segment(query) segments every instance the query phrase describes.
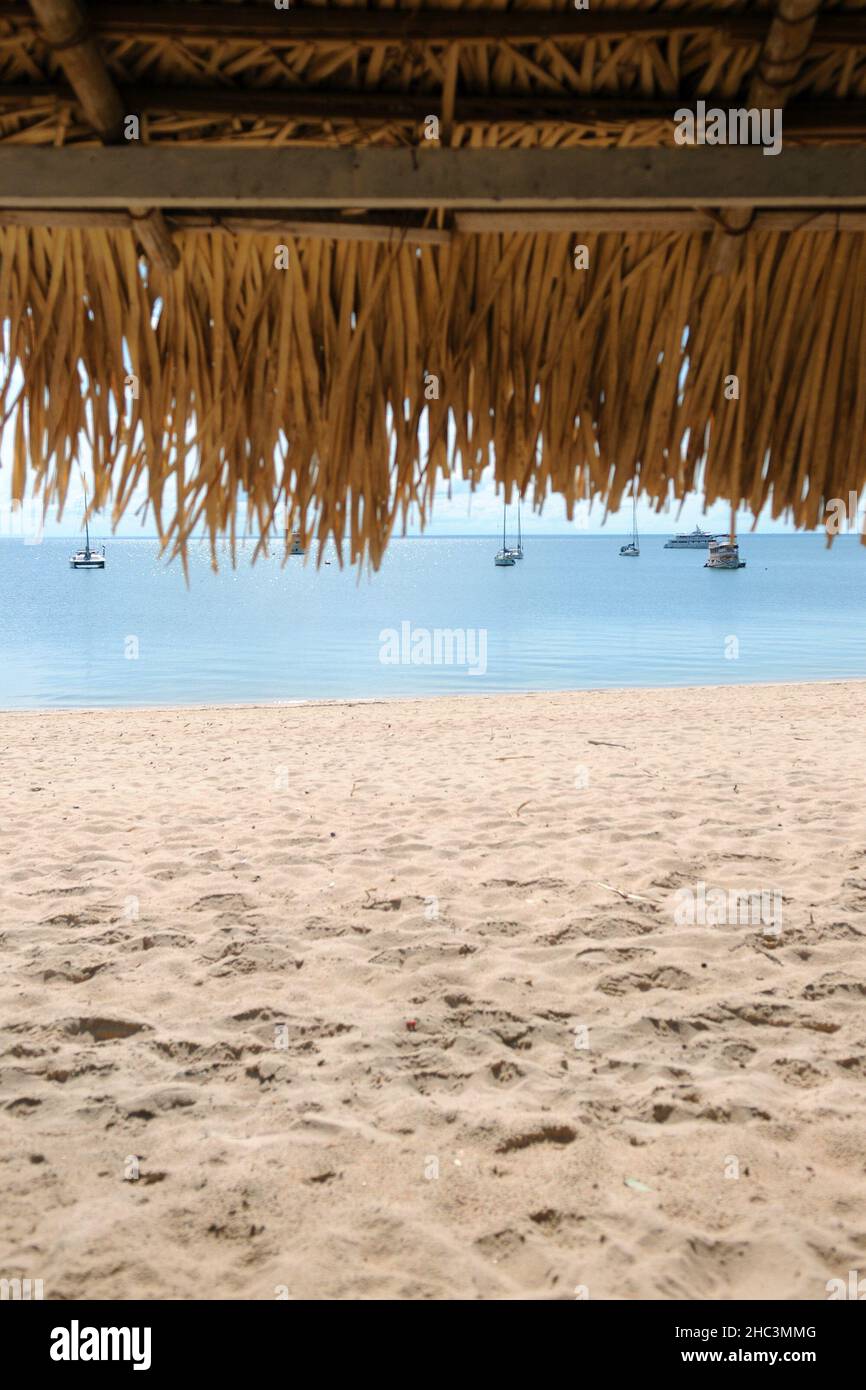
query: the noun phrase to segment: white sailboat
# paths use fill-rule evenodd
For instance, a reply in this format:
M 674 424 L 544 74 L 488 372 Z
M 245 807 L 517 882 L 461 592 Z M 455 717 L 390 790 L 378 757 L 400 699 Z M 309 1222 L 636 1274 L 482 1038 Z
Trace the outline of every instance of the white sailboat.
M 513 556 L 516 559 L 523 559 L 522 537 L 521 528 L 521 505 L 520 498 L 518 498 L 518 538 L 516 547 L 508 547 L 506 553 Z
M 504 502 L 503 511 L 503 542 L 501 550 L 495 555 L 494 562 L 497 567 L 510 567 L 516 565 L 516 556 L 513 550 L 508 549 L 506 539 L 506 507 Z
M 637 482 L 635 478 L 632 485 L 633 508 L 633 533 L 632 540 L 625 545 L 621 546 L 619 552 L 620 556 L 631 557 L 639 557 L 640 551 L 636 520 L 636 500 Z
M 69 563 L 71 568 L 92 570 L 105 568 L 105 547 L 103 543 L 101 554 L 98 550 L 91 549 L 89 535 L 89 526 L 87 520 L 87 500 L 85 487 L 84 494 L 86 545 L 84 549 L 73 554 L 70 558 Z

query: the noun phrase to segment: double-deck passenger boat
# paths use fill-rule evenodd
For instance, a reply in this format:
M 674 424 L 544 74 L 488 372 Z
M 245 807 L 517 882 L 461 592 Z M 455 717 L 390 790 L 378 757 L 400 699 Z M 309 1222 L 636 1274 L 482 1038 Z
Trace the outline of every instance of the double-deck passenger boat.
M 736 540 L 732 537 L 729 541 L 719 541 L 715 540 L 710 543 L 708 557 L 704 567 L 731 570 L 745 567 L 746 562 L 740 559 Z
M 677 549 L 690 549 L 707 548 L 713 543 L 717 543 L 717 537 L 709 533 L 704 532 L 699 526 L 693 532 L 676 535 L 665 542 L 664 548 Z

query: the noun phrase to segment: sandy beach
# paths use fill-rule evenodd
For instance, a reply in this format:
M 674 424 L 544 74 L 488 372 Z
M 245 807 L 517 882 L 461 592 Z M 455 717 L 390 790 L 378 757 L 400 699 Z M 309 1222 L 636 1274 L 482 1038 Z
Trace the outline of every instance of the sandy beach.
M 827 1281 L 866 1268 L 866 961 L 866 796 L 862 760 L 862 683 L 832 683 L 244 708 L 3 713 L 0 905 L 0 1275 L 43 1279 L 46 1298 L 825 1299 Z M 683 920 L 682 903 L 716 892 L 765 892 L 782 911 L 776 923 Z

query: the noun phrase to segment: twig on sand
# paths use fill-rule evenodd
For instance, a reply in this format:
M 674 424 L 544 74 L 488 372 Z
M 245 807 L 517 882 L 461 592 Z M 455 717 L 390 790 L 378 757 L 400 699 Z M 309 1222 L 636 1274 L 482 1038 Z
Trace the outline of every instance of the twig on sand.
M 601 886 L 607 890 L 613 892 L 624 899 L 650 903 L 652 905 L 656 905 L 654 900 L 637 894 L 629 893 L 619 889 L 614 886 L 602 881 L 590 881 L 597 886 Z
M 630 751 L 628 746 L 618 743 L 610 742 L 602 740 L 588 739 L 588 743 L 592 745 L 620 748 Z
M 775 956 L 766 948 L 761 946 L 752 937 L 747 937 L 735 945 L 729 948 L 729 953 L 752 945 L 755 950 L 764 955 L 778 965 L 784 968 L 784 962 Z
M 756 949 L 774 963 L 784 969 L 784 962 L 765 948 L 758 946 Z

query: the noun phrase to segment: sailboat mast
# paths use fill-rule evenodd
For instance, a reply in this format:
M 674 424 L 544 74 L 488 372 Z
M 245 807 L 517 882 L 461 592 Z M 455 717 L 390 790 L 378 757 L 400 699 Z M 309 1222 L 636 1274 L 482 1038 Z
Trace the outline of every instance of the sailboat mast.
M 506 503 L 504 499 L 503 508 L 503 551 L 506 547 Z
M 89 536 L 89 527 L 87 517 L 87 506 L 86 487 L 84 487 L 85 517 L 86 541 L 86 552 L 89 556 L 90 551 Z
M 521 501 L 518 497 L 518 548 L 521 548 L 522 544 L 521 521 Z

